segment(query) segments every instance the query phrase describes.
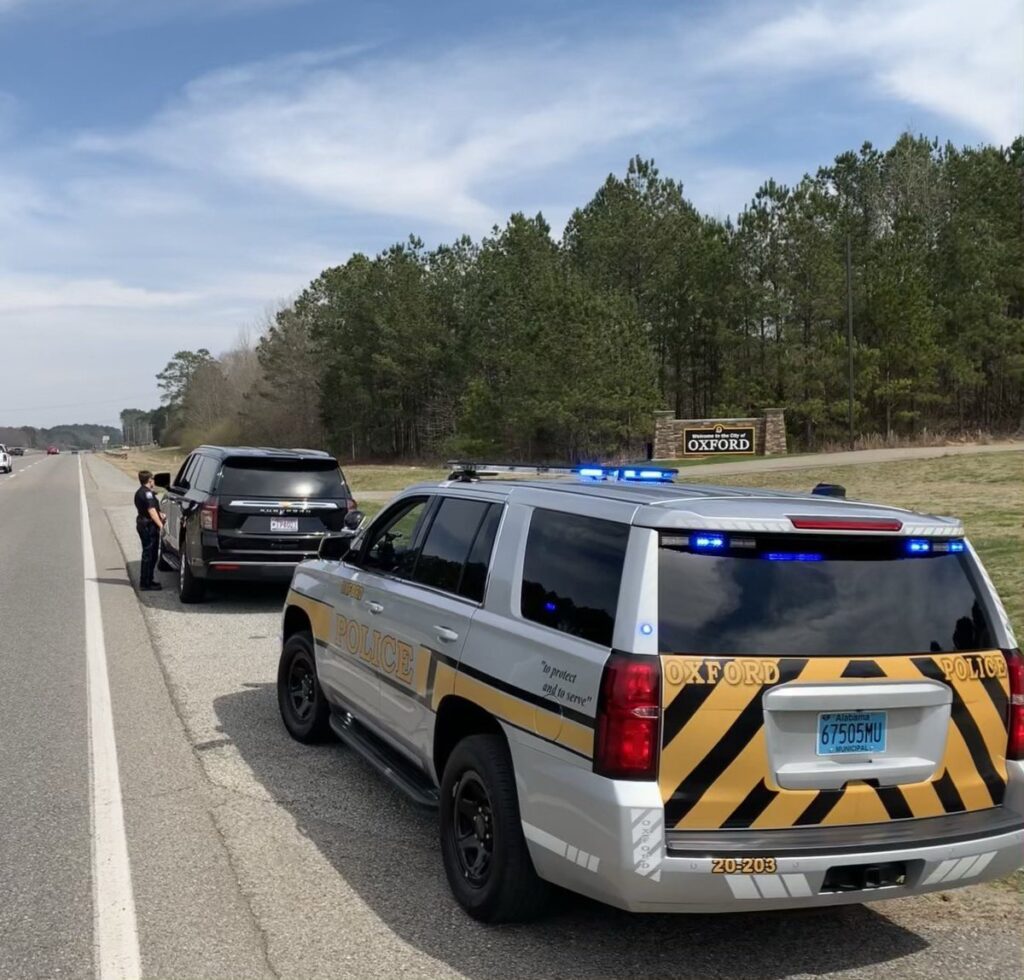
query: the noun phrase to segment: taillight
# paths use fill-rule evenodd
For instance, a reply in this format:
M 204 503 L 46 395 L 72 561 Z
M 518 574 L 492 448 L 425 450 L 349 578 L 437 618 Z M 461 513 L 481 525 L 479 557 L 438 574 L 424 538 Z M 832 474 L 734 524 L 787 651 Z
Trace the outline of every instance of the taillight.
M 660 708 L 660 658 L 612 653 L 605 665 L 598 702 L 594 762 L 594 771 L 600 775 L 620 779 L 647 780 L 657 778 Z
M 200 511 L 200 525 L 203 530 L 216 531 L 218 527 L 218 504 L 214 501 L 203 504 Z
M 1008 710 L 1008 738 L 1007 759 L 1024 761 L 1024 656 L 1019 649 L 1005 651 L 1008 667 L 1010 692 Z
M 347 501 L 346 507 L 348 512 L 354 511 L 358 509 L 358 505 L 354 498 L 349 497 Z

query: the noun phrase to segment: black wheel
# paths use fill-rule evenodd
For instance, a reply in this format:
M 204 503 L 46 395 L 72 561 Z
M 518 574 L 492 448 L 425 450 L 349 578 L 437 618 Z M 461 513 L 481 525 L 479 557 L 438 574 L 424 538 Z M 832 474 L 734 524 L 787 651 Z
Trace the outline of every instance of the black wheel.
M 205 593 L 205 583 L 193 575 L 190 564 L 188 553 L 187 534 L 183 534 L 179 550 L 179 585 L 178 590 L 180 600 L 184 603 L 194 603 L 202 601 Z
M 279 663 L 277 686 L 278 703 L 283 722 L 290 735 L 299 742 L 310 744 L 327 740 L 331 733 L 329 722 L 330 710 L 317 678 L 312 636 L 307 631 L 291 635 L 284 645 Z
M 455 898 L 472 917 L 488 923 L 524 921 L 534 918 L 543 911 L 550 887 L 534 871 L 522 829 L 511 759 L 503 737 L 496 735 L 474 735 L 458 743 L 447 762 L 441 783 L 440 816 L 441 847 L 446 874 Z

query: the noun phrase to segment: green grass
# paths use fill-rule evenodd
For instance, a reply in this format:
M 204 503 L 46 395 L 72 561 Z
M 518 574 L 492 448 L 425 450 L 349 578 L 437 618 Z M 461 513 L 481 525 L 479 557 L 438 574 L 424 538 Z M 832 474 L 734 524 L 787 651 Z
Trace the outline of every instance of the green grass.
M 749 454 L 725 454 L 651 461 L 651 465 L 657 467 L 686 468 L 712 464 L 725 463 L 747 462 L 765 459 L 762 455 Z M 785 458 L 791 458 L 802 454 L 790 454 Z M 766 457 L 774 459 L 779 457 Z
M 357 500 L 360 492 L 384 490 L 400 490 L 414 483 L 430 481 L 435 482 L 445 479 L 450 473 L 450 469 L 434 466 L 378 465 L 343 464 L 342 468 Z

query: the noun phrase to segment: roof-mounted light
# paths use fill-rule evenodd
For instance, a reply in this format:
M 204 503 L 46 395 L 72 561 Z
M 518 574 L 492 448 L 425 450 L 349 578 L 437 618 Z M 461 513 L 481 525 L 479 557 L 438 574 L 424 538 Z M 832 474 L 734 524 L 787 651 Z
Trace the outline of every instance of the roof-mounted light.
M 609 467 L 593 465 L 584 465 L 573 468 L 573 472 L 582 479 L 591 480 L 603 480 L 625 482 L 637 482 L 660 483 L 671 482 L 678 473 L 678 469 L 645 467 Z
M 902 522 L 895 519 L 871 518 L 853 518 L 790 516 L 789 518 L 794 528 L 804 530 L 830 530 L 853 531 L 899 532 L 902 528 Z

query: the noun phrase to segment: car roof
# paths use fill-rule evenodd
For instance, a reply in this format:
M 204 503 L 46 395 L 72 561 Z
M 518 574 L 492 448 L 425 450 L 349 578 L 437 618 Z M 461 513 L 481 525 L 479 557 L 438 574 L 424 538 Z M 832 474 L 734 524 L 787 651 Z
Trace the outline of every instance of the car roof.
M 834 497 L 757 488 L 677 483 L 644 484 L 613 481 L 584 481 L 570 478 L 549 480 L 516 480 L 446 481 L 439 484 L 421 484 L 418 488 L 451 488 L 461 492 L 504 495 L 510 500 L 529 497 L 536 503 L 538 492 L 549 496 L 556 509 L 571 509 L 572 498 L 594 498 L 631 504 L 636 507 L 631 523 L 648 527 L 790 532 L 794 530 L 790 517 L 891 520 L 900 521 L 904 534 L 959 535 L 964 532 L 958 519 L 918 513 L 901 508 Z
M 287 449 L 272 447 L 229 446 L 201 445 L 194 451 L 225 457 L 257 457 L 287 459 L 333 459 L 332 455 L 324 451 L 307 449 Z

